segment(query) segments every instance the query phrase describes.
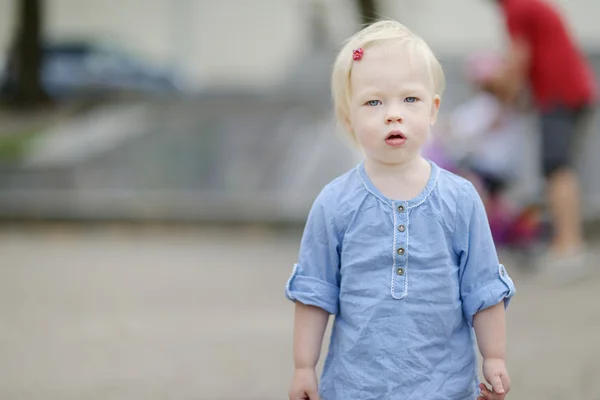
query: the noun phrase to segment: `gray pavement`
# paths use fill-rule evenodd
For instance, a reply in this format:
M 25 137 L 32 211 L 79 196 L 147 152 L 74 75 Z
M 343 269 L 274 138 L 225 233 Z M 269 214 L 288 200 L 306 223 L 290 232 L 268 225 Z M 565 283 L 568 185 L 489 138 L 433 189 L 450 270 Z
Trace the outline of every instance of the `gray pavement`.
M 230 229 L 139 229 L 115 227 L 88 229 L 57 227 L 0 229 L 0 399 L 25 400 L 135 400 L 139 399 L 254 400 L 285 399 L 292 371 L 291 340 L 293 306 L 283 298 L 283 287 L 297 254 L 299 233 L 242 228 Z M 519 289 L 508 314 L 509 364 L 513 385 L 510 399 L 600 399 L 595 383 L 600 376 L 600 276 L 575 286 L 554 289 L 544 288 L 511 266 L 510 258 L 504 259 Z

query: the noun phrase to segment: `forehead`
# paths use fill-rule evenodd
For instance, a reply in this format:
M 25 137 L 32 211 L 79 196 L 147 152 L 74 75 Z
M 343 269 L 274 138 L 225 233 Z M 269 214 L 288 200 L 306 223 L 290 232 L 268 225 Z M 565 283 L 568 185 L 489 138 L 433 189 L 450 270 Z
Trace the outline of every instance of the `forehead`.
M 409 51 L 404 46 L 395 43 L 393 44 L 382 44 L 365 49 L 363 57 L 360 61 L 355 61 L 353 65 L 350 80 L 351 86 L 353 90 L 362 90 L 368 87 L 383 88 L 393 88 L 399 86 L 425 86 L 429 89 L 433 82 L 426 60 L 416 51 Z

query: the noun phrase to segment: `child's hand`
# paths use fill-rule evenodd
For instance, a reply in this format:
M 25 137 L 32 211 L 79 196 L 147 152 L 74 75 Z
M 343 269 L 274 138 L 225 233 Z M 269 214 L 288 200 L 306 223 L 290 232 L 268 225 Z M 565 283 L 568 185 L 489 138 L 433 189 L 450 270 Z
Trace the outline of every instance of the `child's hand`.
M 318 393 L 318 386 L 316 374 L 314 368 L 304 368 L 300 369 L 296 369 L 294 375 L 289 393 L 289 400 L 320 400 Z
M 481 394 L 478 399 L 493 400 L 503 400 L 510 389 L 510 380 L 506 368 L 504 359 L 483 359 L 483 373 L 485 378 L 492 388 L 491 392 L 485 384 L 480 384 Z

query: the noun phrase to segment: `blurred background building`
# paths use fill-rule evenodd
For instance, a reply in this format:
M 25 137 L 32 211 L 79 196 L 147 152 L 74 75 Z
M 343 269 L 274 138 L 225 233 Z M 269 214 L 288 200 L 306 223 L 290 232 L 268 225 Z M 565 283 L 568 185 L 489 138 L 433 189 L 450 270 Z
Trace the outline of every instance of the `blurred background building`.
M 342 40 L 358 28 L 361 22 L 358 3 L 350 0 L 228 0 L 216 1 L 200 0 L 106 1 L 40 0 L 45 63 L 41 72 L 42 82 L 60 111 L 34 112 L 27 117 L 4 114 L 0 191 L 1 214 L 8 217 L 93 218 L 141 218 L 207 220 L 278 220 L 301 221 L 318 189 L 329 179 L 351 167 L 358 160 L 336 137 L 330 110 L 328 85 L 331 61 Z M 500 18 L 492 1 L 378 1 L 377 15 L 399 19 L 423 36 L 445 64 L 449 85 L 442 112 L 470 95 L 461 64 L 467 53 L 483 49 L 502 49 L 504 42 Z M 596 61 L 600 29 L 591 16 L 598 5 L 579 0 L 562 1 L 561 5 L 588 53 Z M 5 71 L 8 67 L 9 52 L 18 27 L 18 1 L 4 0 L 0 2 L 0 48 Z M 586 175 L 587 215 L 595 216 L 600 208 L 600 182 Z M 535 162 L 530 161 L 521 186 L 529 198 L 541 191 Z M 599 168 L 588 155 L 584 156 L 586 170 Z M 530 155 L 534 158 L 536 136 L 532 133 Z M 600 143 L 592 138 L 590 155 Z
M 0 0 L 0 325 L 0 399 L 145 399 L 268 400 L 285 398 L 291 371 L 292 308 L 283 296 L 283 287 L 297 253 L 301 228 L 314 197 L 325 183 L 354 166 L 360 158 L 336 135 L 329 94 L 330 67 L 341 42 L 361 26 L 361 8 L 368 0 Z M 598 281 L 569 288 L 546 289 L 520 269 L 513 273 L 519 290 L 508 316 L 513 399 L 599 399 L 595 385 L 600 369 Z M 506 40 L 494 0 L 375 0 L 375 16 L 396 18 L 424 37 L 443 62 L 449 84 L 442 105 L 442 115 L 472 94 L 463 69 L 465 56 L 477 50 L 503 50 Z M 562 0 L 558 2 L 600 77 L 600 1 Z M 600 135 L 591 136 L 581 159 L 587 223 L 600 221 Z M 515 191 L 520 201 L 541 201 L 542 186 L 537 161 L 535 119 L 531 116 L 531 135 L 527 136 L 525 168 Z M 14 74 L 16 48 L 29 69 L 25 93 Z M 140 222 L 186 222 L 170 228 Z M 115 229 L 106 222 L 128 222 Z

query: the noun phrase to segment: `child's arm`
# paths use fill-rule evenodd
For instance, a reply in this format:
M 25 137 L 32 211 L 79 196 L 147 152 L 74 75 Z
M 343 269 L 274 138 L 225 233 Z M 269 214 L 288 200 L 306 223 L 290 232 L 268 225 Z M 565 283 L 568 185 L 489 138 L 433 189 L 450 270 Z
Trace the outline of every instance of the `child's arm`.
M 475 314 L 473 323 L 479 348 L 483 358 L 483 369 L 484 377 L 491 386 L 496 394 L 503 395 L 507 393 L 510 389 L 510 382 L 505 363 L 506 349 L 505 311 L 504 302 L 500 303 Z
M 336 189 L 328 185 L 321 192 L 311 207 L 302 238 L 298 260 L 286 285 L 286 297 L 295 302 L 294 340 L 293 349 L 295 371 L 289 394 L 290 400 L 319 400 L 315 367 L 320 355 L 323 336 L 330 314 L 335 315 L 339 312 L 339 296 L 341 275 L 340 256 L 342 239 L 341 234 L 342 230 L 337 223 L 338 195 Z
M 505 310 L 515 292 L 515 287 L 506 270 L 499 261 L 483 203 L 472 184 L 468 183 L 458 199 L 454 239 L 455 250 L 460 257 L 459 270 L 461 299 L 464 315 L 469 325 L 474 328 L 479 347 L 484 359 L 483 366 L 484 376 L 494 389 L 504 393 L 491 393 L 484 385 L 480 385 L 482 398 L 490 400 L 503 400 L 510 387 L 505 362 L 506 335 L 505 330 Z M 500 391 L 498 377 L 503 387 Z
M 323 337 L 328 321 L 329 313 L 319 307 L 311 306 L 296 302 L 295 309 L 294 334 L 294 342 L 293 349 L 295 369 L 294 376 L 289 393 L 289 400 L 299 400 L 303 399 L 318 400 L 318 386 L 315 368 L 320 355 Z
M 320 308 L 303 304 L 296 301 L 295 309 L 294 332 L 294 343 L 293 351 L 295 368 L 300 369 L 307 368 L 314 369 L 318 361 L 320 355 L 323 337 L 327 324 L 329 316 L 328 312 Z

